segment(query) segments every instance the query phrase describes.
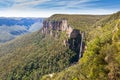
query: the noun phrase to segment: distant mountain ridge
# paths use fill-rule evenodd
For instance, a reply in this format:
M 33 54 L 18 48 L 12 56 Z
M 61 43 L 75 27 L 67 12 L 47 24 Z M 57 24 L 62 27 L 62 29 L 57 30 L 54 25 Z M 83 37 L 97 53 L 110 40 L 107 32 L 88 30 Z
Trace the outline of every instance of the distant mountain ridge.
M 0 26 L 4 25 L 9 26 L 18 25 L 22 26 L 26 26 L 27 29 L 33 24 L 36 22 L 43 22 L 44 18 L 14 18 L 16 17 L 10 18 L 0 17 Z
M 21 18 L 17 17 L 19 18 L 15 17 L 8 18 L 10 17 L 6 18 L 8 17 L 0 17 L 0 43 L 3 43 L 13 39 L 18 36 L 28 33 L 34 32 L 38 30 L 42 27 L 42 23 L 44 19 L 45 18 L 22 18 L 20 17 Z

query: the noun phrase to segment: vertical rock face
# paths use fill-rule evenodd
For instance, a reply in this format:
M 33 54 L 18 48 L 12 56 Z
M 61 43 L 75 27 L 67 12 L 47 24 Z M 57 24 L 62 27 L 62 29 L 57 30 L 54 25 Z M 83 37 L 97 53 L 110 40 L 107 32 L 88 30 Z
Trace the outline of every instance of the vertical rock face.
M 45 34 L 50 34 L 52 37 L 52 35 L 55 36 L 57 34 L 55 33 L 54 35 L 54 32 L 65 31 L 66 33 L 66 35 L 67 33 L 70 38 L 70 34 L 73 30 L 72 27 L 69 26 L 67 22 L 67 20 L 62 20 L 60 21 L 44 21 L 43 24 L 42 33 Z
M 72 29 L 74 30 L 72 31 L 69 39 L 68 38 L 69 49 L 70 49 L 76 53 L 76 55 L 74 59 L 73 57 L 73 62 L 76 61 L 77 62 L 78 61 L 80 57 L 79 56 L 83 54 L 81 52 L 80 54 L 80 49 L 82 44 L 81 43 L 82 36 L 81 35 L 80 31 L 76 29 Z
M 62 20 L 60 21 L 44 21 L 43 24 L 42 33 L 46 35 L 47 34 L 52 35 L 50 36 L 58 37 L 59 36 L 59 32 L 65 32 L 67 34 L 68 38 L 68 40 L 65 40 L 64 39 L 63 44 L 69 46 L 69 50 L 70 49 L 76 53 L 76 55 L 74 59 L 73 57 L 73 62 L 76 61 L 77 62 L 78 61 L 80 57 L 78 57 L 82 55 L 81 50 L 83 46 L 82 45 L 83 42 L 80 42 L 84 39 L 83 38 L 81 35 L 80 31 L 76 29 L 73 29 L 69 24 L 68 26 L 67 20 Z

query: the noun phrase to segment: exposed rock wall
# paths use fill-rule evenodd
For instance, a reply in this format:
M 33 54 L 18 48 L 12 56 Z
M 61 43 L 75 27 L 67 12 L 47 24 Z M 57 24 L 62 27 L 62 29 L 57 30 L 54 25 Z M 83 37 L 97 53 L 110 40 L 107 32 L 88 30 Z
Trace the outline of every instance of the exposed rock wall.
M 60 21 L 44 21 L 43 24 L 42 33 L 45 34 L 50 34 L 52 37 L 52 35 L 55 36 L 57 34 L 55 33 L 54 35 L 55 30 L 57 32 L 61 31 L 65 31 L 68 36 L 70 37 L 71 32 L 73 31 L 72 27 L 68 25 L 67 20 L 62 20 Z
M 76 55 L 74 59 L 73 57 L 73 62 L 76 61 L 76 63 L 79 59 L 80 58 L 83 56 L 84 49 L 84 45 L 85 46 L 83 42 L 84 36 L 83 34 L 85 33 L 80 33 L 80 31 L 76 29 L 72 29 L 74 30 L 71 32 L 70 38 L 69 38 L 67 43 L 69 44 L 69 48 L 76 53 Z
M 83 51 L 84 50 L 82 50 L 84 45 L 83 44 L 83 36 L 81 32 L 80 34 L 80 31 L 76 29 L 73 29 L 69 24 L 68 26 L 67 20 L 62 20 L 60 21 L 44 21 L 43 24 L 42 33 L 46 35 L 47 34 L 55 37 L 59 37 L 59 32 L 65 32 L 67 34 L 68 38 L 68 39 L 63 41 L 63 44 L 67 46 L 69 46 L 70 49 L 76 53 L 76 55 L 73 59 L 73 63 L 75 60 L 77 62 L 79 59 L 83 54 L 82 55 Z

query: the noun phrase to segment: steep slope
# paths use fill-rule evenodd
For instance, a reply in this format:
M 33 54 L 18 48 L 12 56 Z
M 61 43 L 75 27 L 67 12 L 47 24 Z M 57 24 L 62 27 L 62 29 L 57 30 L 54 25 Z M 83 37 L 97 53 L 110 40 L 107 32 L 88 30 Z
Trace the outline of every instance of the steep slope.
M 72 50 L 74 50 L 74 48 L 73 49 L 70 49 L 70 46 L 68 46 L 63 43 L 65 39 L 66 40 L 67 37 L 66 36 L 64 31 L 58 33 L 59 35 L 58 35 L 59 37 L 56 38 L 56 37 L 52 36 L 49 35 L 49 34 L 43 35 L 43 34 L 41 34 L 41 31 L 40 32 L 35 32 L 35 33 L 23 36 L 25 36 L 20 37 L 10 42 L 0 46 L 0 79 L 2 79 L 2 80 L 30 80 L 30 79 L 33 79 L 33 80 L 39 80 L 42 76 L 46 74 L 51 74 L 51 73 L 60 72 L 61 70 L 63 70 L 73 64 L 73 63 L 76 62 L 76 60 L 74 60 L 76 58 L 76 52 Z M 89 27 L 90 27 L 91 19 L 94 19 L 93 23 L 95 23 L 98 19 L 101 19 L 103 17 L 99 18 L 99 16 L 97 17 L 97 16 L 92 16 L 90 17 L 91 19 L 88 20 L 86 19 L 84 21 L 81 20 L 85 17 L 83 16 L 83 18 L 82 17 L 81 15 L 80 18 L 77 18 L 77 16 L 79 17 L 79 15 L 76 15 L 76 18 L 79 19 L 79 22 L 78 22 L 79 24 L 78 25 L 82 25 L 79 22 L 84 22 L 85 24 L 89 24 Z M 73 22 L 77 22 L 77 21 L 74 21 L 74 19 L 72 19 L 73 16 L 71 16 L 71 19 L 72 19 L 71 23 L 73 21 Z M 71 41 L 73 41 L 74 39 L 70 39 L 70 43 L 71 43 Z M 68 17 L 69 18 L 70 16 L 68 16 L 66 15 L 66 19 Z M 55 32 L 56 33 L 57 31 L 56 30 L 52 32 Z M 86 18 L 90 16 L 86 16 Z M 81 27 L 81 26 L 78 26 L 78 27 Z M 76 30 L 77 28 L 75 28 Z M 77 38 L 74 38 L 77 39 Z M 74 27 L 73 28 L 74 29 Z
M 1 46 L 1 48 L 0 48 L 3 53 L 8 53 L 5 55 L 6 54 L 1 55 L 0 62 L 1 63 L 0 68 L 0 78 L 4 80 L 4 79 L 11 80 L 19 80 L 24 79 L 22 80 L 30 79 L 39 80 L 40 77 L 45 74 L 56 72 L 58 72 L 69 66 L 71 64 L 71 60 L 74 56 L 76 54 L 67 47 L 64 47 L 64 45 L 62 45 L 60 39 L 55 39 L 51 37 L 45 37 L 45 38 L 38 32 L 31 35 L 28 35 L 21 38 L 23 39 L 18 39 L 5 45 Z
M 52 76 L 48 75 L 42 77 L 42 80 L 120 80 L 120 12 L 117 13 L 103 19 L 95 24 L 95 26 L 96 28 L 92 31 L 89 32 L 89 35 L 92 35 L 89 37 L 90 41 L 87 44 L 86 50 L 83 56 L 79 61 L 79 63 L 69 68 L 68 68 L 61 72 L 53 74 Z

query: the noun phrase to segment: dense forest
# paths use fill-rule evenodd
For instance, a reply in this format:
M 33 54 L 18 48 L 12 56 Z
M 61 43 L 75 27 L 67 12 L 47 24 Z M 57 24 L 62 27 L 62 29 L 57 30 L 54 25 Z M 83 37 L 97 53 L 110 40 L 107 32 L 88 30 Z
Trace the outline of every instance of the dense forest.
M 95 24 L 94 25 L 94 30 L 90 31 L 89 34 L 89 41 L 87 43 L 87 48 L 85 52 L 84 51 L 84 55 L 79 61 L 79 63 L 73 66 L 72 66 L 65 70 L 60 72 L 53 75 L 52 78 L 49 75 L 43 76 L 42 80 L 120 80 L 120 12 L 117 13 L 112 15 L 108 17 L 108 16 L 102 19 Z
M 105 16 L 105 15 L 101 16 L 93 15 L 62 15 L 58 14 L 54 15 L 47 19 L 48 20 L 57 20 L 66 19 L 68 22 L 72 27 L 72 28 L 77 29 L 83 32 L 85 32 L 85 39 L 84 39 L 86 47 L 83 57 L 76 63 L 74 61 L 76 54 L 75 52 L 71 50 L 68 46 L 64 46 L 62 41 L 66 38 L 65 34 L 63 33 L 58 33 L 61 35 L 57 38 L 55 38 L 51 36 L 47 35 L 42 35 L 40 31 L 20 37 L 16 39 L 2 45 L 0 45 L 0 80 L 119 80 L 120 78 L 120 26 L 120 12 L 117 13 L 112 15 Z

